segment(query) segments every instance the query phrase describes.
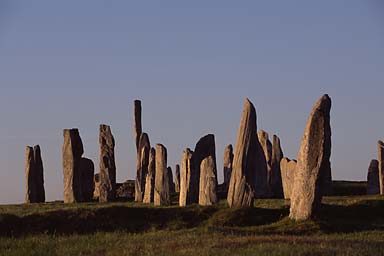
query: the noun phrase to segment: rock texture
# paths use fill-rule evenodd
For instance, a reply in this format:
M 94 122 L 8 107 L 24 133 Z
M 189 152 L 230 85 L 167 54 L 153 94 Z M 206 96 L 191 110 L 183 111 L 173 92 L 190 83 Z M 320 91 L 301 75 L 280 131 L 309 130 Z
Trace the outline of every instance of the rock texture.
M 151 148 L 149 155 L 148 173 L 147 174 L 146 176 L 145 189 L 143 202 L 146 203 L 152 203 L 154 200 L 154 196 L 155 176 L 155 149 L 153 148 Z
M 199 204 L 205 206 L 216 204 L 218 202 L 217 193 L 217 188 L 218 184 L 217 179 L 217 172 L 215 160 L 213 156 L 209 156 L 205 158 L 204 158 L 200 166 L 201 173 L 200 174 L 200 182 L 199 189 L 200 187 L 199 196 Z
M 271 198 L 272 194 L 271 184 L 272 168 L 272 144 L 270 140 L 269 139 L 269 135 L 266 131 L 262 130 L 259 130 L 257 136 L 258 134 L 258 139 L 264 153 L 266 163 L 267 177 L 267 187 L 266 196 Z
M 63 154 L 63 165 L 64 187 L 64 203 L 69 203 L 80 202 L 84 201 L 83 199 L 81 183 L 82 176 L 81 171 L 81 163 L 82 155 L 84 151 L 82 141 L 80 137 L 78 129 L 65 129 L 63 133 L 64 137 L 64 141 L 62 150 Z
M 100 127 L 99 141 L 100 145 L 100 185 L 99 189 L 100 193 L 99 200 L 101 202 L 107 202 L 114 201 L 116 194 L 116 175 L 115 154 L 114 152 L 115 142 L 114 138 L 112 134 L 110 126 L 102 124 Z
M 207 184 L 203 182 L 201 182 L 201 174 L 202 170 L 201 169 L 203 160 L 210 157 L 213 163 L 214 164 L 210 165 L 205 164 L 204 167 L 209 168 L 214 168 L 214 170 L 204 170 L 204 175 L 209 175 L 210 177 L 211 173 L 215 172 L 214 176 L 216 177 L 216 185 L 217 183 L 216 158 L 215 149 L 215 138 L 213 134 L 208 134 L 200 139 L 197 143 L 195 147 L 195 149 L 193 157 L 195 162 L 194 161 L 194 166 L 196 170 L 196 174 L 198 175 L 197 185 L 199 194 L 198 198 L 198 202 L 200 202 L 200 193 L 201 191 L 205 191 L 205 188 L 201 188 L 200 185 L 203 184 Z M 206 195 L 202 195 L 203 198 Z M 216 186 L 215 188 L 215 193 L 216 191 Z M 206 178 L 205 176 L 204 179 Z
M 184 150 L 181 162 L 181 175 L 180 186 L 179 205 L 183 207 L 190 204 L 198 202 L 198 196 L 199 192 L 198 190 L 199 184 L 197 179 L 198 175 L 197 176 L 196 170 L 194 166 L 193 152 L 188 148 Z
M 169 187 L 170 193 L 174 193 L 175 191 L 175 186 L 173 180 L 173 175 L 172 168 L 168 166 L 167 169 L 168 173 L 168 177 Z
M 141 102 L 140 100 L 135 100 L 134 103 L 134 133 L 136 146 L 136 150 L 138 151 L 139 145 L 140 137 L 142 133 L 142 129 L 141 114 L 142 111 Z
M 269 182 L 270 190 L 272 197 L 277 198 L 282 198 L 284 197 L 283 193 L 283 189 L 281 173 L 280 164 L 281 160 L 283 157 L 283 153 L 281 147 L 280 139 L 275 135 L 273 135 L 272 148 L 271 169 Z
M 156 155 L 155 166 L 155 178 L 154 201 L 154 206 L 165 206 L 170 205 L 170 195 L 169 182 L 167 166 L 167 151 L 165 147 L 160 144 L 156 144 L 156 150 L 155 157 Z
M 135 185 L 135 201 L 137 202 L 141 202 L 143 201 L 145 186 L 146 177 L 148 172 L 149 157 L 150 145 L 149 139 L 147 134 L 146 133 L 142 133 L 140 137 L 137 155 L 137 169 Z
M 291 197 L 292 188 L 294 183 L 294 178 L 297 161 L 295 160 L 291 160 L 287 158 L 283 158 L 280 163 L 281 174 L 283 190 L 284 194 L 284 199 L 290 199 Z
M 295 173 L 293 190 L 291 196 L 290 218 L 296 220 L 307 220 L 314 216 L 317 212 L 321 204 L 325 182 L 325 177 L 327 172 L 330 167 L 331 145 L 331 135 L 330 118 L 331 100 L 328 95 L 323 95 L 314 106 L 311 112 L 308 120 L 306 126 L 298 155 L 298 160 Z
M 247 99 L 246 99 L 238 133 L 233 162 L 233 168 L 228 193 L 227 200 L 230 207 L 248 207 L 252 206 L 256 194 L 258 193 L 262 194 L 264 189 L 266 189 L 266 164 L 263 152 L 257 136 L 256 111 L 252 103 Z M 258 186 L 259 191 L 255 190 Z
M 384 141 L 383 143 L 380 139 L 378 142 L 378 152 L 379 170 L 379 178 L 380 194 L 383 195 L 384 195 Z
M 43 175 L 43 164 L 41 156 L 41 151 L 39 145 L 33 147 L 27 147 L 26 150 L 25 171 L 26 179 L 26 192 L 25 203 L 40 203 L 45 202 L 44 176 Z
M 233 156 L 234 158 L 233 152 L 233 148 L 231 144 L 229 145 L 227 145 L 224 151 L 223 173 L 224 177 L 224 185 L 226 189 L 227 191 L 228 189 L 231 177 L 232 170 Z
M 177 163 L 175 169 L 175 178 L 174 182 L 175 186 L 175 192 L 178 192 L 179 194 L 180 190 L 180 167 Z
M 82 197 L 82 201 L 88 202 L 92 200 L 95 187 L 94 186 L 94 165 L 93 161 L 87 158 L 81 158 L 80 164 L 81 176 L 81 183 Z
M 368 170 L 367 179 L 367 195 L 375 195 L 380 194 L 379 172 L 379 161 L 375 160 L 371 160 Z

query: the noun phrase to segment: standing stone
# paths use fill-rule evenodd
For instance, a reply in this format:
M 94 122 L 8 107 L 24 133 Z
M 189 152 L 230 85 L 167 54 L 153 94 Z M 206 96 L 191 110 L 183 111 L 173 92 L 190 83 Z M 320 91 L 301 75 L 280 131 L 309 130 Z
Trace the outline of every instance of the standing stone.
M 175 172 L 175 183 L 174 181 L 175 187 L 175 192 L 179 193 L 180 191 L 180 167 L 177 163 L 176 165 Z
M 94 187 L 93 198 L 98 199 L 99 199 L 100 193 L 100 174 L 98 173 L 97 172 L 94 176 Z
M 328 95 L 323 95 L 314 106 L 307 122 L 298 156 L 298 160 L 295 173 L 294 184 L 291 196 L 290 218 L 296 220 L 307 220 L 316 214 L 321 204 L 325 182 L 325 177 L 330 166 L 331 146 L 331 135 L 330 118 L 331 100 Z
M 272 174 L 272 144 L 269 139 L 269 135 L 266 131 L 262 130 L 261 129 L 258 133 L 258 139 L 261 146 L 263 150 L 266 161 L 267 171 L 267 189 L 266 193 L 268 197 L 272 196 L 271 180 Z
M 271 168 L 270 179 L 270 187 L 272 195 L 275 198 L 283 198 L 283 190 L 281 173 L 280 164 L 281 160 L 283 157 L 283 153 L 281 147 L 280 140 L 277 135 L 273 135 L 272 148 Z
M 375 160 L 371 160 L 368 170 L 367 181 L 367 195 L 375 195 L 380 194 L 379 174 L 379 161 Z
M 231 176 L 232 170 L 233 156 L 233 148 L 231 144 L 229 145 L 227 145 L 224 151 L 224 160 L 223 164 L 224 184 L 226 192 L 228 191 Z
M 145 189 L 143 202 L 146 203 L 152 203 L 154 200 L 154 196 L 155 176 L 155 149 L 153 148 L 151 148 L 149 155 L 148 174 L 147 172 L 146 178 Z
M 35 170 L 35 174 L 36 194 L 36 198 L 37 202 L 42 203 L 40 202 L 45 202 L 45 198 L 44 179 L 44 172 L 43 163 L 41 155 L 41 150 L 39 145 L 35 145 L 33 149 L 34 154 Z
M 280 163 L 281 174 L 283 190 L 284 194 L 284 199 L 290 199 L 291 197 L 292 188 L 294 183 L 294 178 L 297 161 L 295 160 L 291 160 L 287 158 L 283 158 Z
M 155 165 L 155 178 L 154 201 L 154 206 L 165 206 L 170 205 L 170 193 L 168 173 L 167 166 L 167 151 L 165 147 L 161 144 L 157 144 L 156 149 L 155 158 L 156 156 Z
M 94 165 L 93 161 L 87 158 L 81 158 L 80 166 L 81 172 L 81 185 L 82 191 L 83 201 L 88 202 L 92 200 L 95 187 L 94 184 Z
M 175 186 L 173 180 L 173 175 L 172 168 L 168 166 L 167 168 L 168 174 L 168 178 L 170 193 L 174 193 L 175 191 Z
M 135 100 L 134 103 L 134 126 L 136 149 L 138 152 L 140 137 L 142 133 L 142 129 L 141 114 L 142 110 L 141 105 L 141 101 L 139 100 Z
M 208 134 L 200 139 L 197 143 L 195 147 L 194 155 L 193 157 L 195 162 L 194 165 L 195 169 L 196 167 L 196 172 L 198 176 L 197 182 L 196 180 L 197 185 L 197 189 L 198 193 L 197 198 L 198 202 L 200 202 L 200 192 L 205 190 L 205 188 L 200 188 L 200 184 L 204 184 L 206 183 L 201 183 L 201 169 L 203 160 L 209 157 L 212 157 L 212 161 L 215 163 L 211 166 L 209 166 L 206 164 L 203 166 L 209 168 L 214 166 L 215 171 L 211 170 L 204 170 L 204 175 L 209 175 L 213 172 L 217 173 L 216 169 L 216 165 L 215 142 L 215 138 L 213 134 Z M 215 174 L 216 179 L 217 178 L 217 174 Z M 206 197 L 203 194 L 202 197 Z
M 137 170 L 135 184 L 135 201 L 137 202 L 141 202 L 143 201 L 145 185 L 146 178 L 148 171 L 149 158 L 150 144 L 148 136 L 146 133 L 142 133 L 140 137 L 139 145 L 138 149 L 137 158 Z
M 181 179 L 180 186 L 179 205 L 182 207 L 193 203 L 197 203 L 198 194 L 199 194 L 198 188 L 197 177 L 198 176 L 195 167 L 194 169 L 194 164 L 193 153 L 195 153 L 188 148 L 184 150 L 181 162 Z
M 380 139 L 378 142 L 378 152 L 379 170 L 379 176 L 380 194 L 383 195 L 384 195 L 384 141 L 383 143 Z
M 63 133 L 64 137 L 64 142 L 62 150 L 63 152 L 63 165 L 64 187 L 64 203 L 70 203 L 79 202 L 83 201 L 83 197 L 82 193 L 81 182 L 82 175 L 81 174 L 81 161 L 82 155 L 84 151 L 82 141 L 80 137 L 78 129 L 65 129 Z
M 238 133 L 233 162 L 233 168 L 228 193 L 227 200 L 230 207 L 249 207 L 253 205 L 254 199 L 258 192 L 261 195 L 266 187 L 266 164 L 265 157 L 257 136 L 256 111 L 252 103 L 247 99 L 246 99 Z
M 100 127 L 99 141 L 100 145 L 100 164 L 99 162 L 100 170 L 100 186 L 99 190 L 100 190 L 99 202 L 109 202 L 114 200 L 116 195 L 116 175 L 115 154 L 114 152 L 115 142 L 114 138 L 112 134 L 110 126 L 102 124 Z
M 205 158 L 204 158 L 202 162 L 201 161 L 200 171 L 201 169 L 200 178 L 200 182 L 199 189 L 200 187 L 199 196 L 199 204 L 205 206 L 216 204 L 218 202 L 217 193 L 217 188 L 218 184 L 217 179 L 217 173 L 215 160 L 213 156 L 209 156 Z
M 43 175 L 43 165 L 41 155 L 41 151 L 39 145 L 33 147 L 27 147 L 26 150 L 25 166 L 26 184 L 26 190 L 25 203 L 40 203 L 45 202 L 44 176 Z

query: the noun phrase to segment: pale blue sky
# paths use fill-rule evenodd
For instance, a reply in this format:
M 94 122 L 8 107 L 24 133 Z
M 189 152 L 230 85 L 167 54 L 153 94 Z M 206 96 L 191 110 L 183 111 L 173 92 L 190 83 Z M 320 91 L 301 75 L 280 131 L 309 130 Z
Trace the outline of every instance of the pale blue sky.
M 48 200 L 62 199 L 63 183 L 61 162 L 62 128 L 79 127 L 85 148 L 85 156 L 92 158 L 98 170 L 98 127 L 100 123 L 110 124 L 116 139 L 117 180 L 133 179 L 135 174 L 135 150 L 133 134 L 133 99 L 141 99 L 143 107 L 143 130 L 149 133 L 151 144 L 162 143 L 168 148 L 169 163 L 172 167 L 179 162 L 184 148 L 193 147 L 199 138 L 208 133 L 215 133 L 220 183 L 222 179 L 222 154 L 226 144 L 235 142 L 244 100 L 247 96 L 257 108 L 258 127 L 280 136 L 285 156 L 296 158 L 305 123 L 312 106 L 322 94 L 328 93 L 333 101 L 331 117 L 333 133 L 332 167 L 334 179 L 365 180 L 369 160 L 376 157 L 376 140 L 384 138 L 384 28 L 384 4 L 381 0 L 267 1 L 106 1 L 0 0 L 0 165 L 0 203 L 23 203 L 25 190 L 24 165 L 25 145 L 40 144 L 44 160 L 46 196 Z

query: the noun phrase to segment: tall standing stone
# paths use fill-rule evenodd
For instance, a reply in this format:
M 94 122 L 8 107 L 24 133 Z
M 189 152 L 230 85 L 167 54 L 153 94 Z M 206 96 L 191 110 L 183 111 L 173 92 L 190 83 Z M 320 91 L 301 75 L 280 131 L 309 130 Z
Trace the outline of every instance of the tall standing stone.
M 169 165 L 167 168 L 168 173 L 168 177 L 169 187 L 170 193 L 174 193 L 175 191 L 175 186 L 173 180 L 173 174 L 172 169 Z
M 223 173 L 224 177 L 224 185 L 227 192 L 229 185 L 231 177 L 232 170 L 233 156 L 234 158 L 233 152 L 233 148 L 231 144 L 229 145 L 227 145 L 224 151 Z
M 179 194 L 180 190 L 180 167 L 177 163 L 175 169 L 175 183 L 174 181 L 175 187 L 175 192 L 178 192 Z
M 379 172 L 379 161 L 375 160 L 371 160 L 368 170 L 367 179 L 367 194 L 370 195 L 375 195 L 380 194 Z
M 95 187 L 94 184 L 94 164 L 92 160 L 87 158 L 82 157 L 84 158 L 81 158 L 80 166 L 81 172 L 81 177 L 82 199 L 83 201 L 88 202 L 92 200 Z
M 291 196 L 290 218 L 296 220 L 307 220 L 316 214 L 321 204 L 325 182 L 325 177 L 330 166 L 331 146 L 331 131 L 330 120 L 331 100 L 328 95 L 323 95 L 318 101 L 313 108 L 308 119 L 302 140 L 300 149 L 298 155 L 298 160 L 295 173 L 294 184 Z
M 264 154 L 257 135 L 256 111 L 252 103 L 246 98 L 239 128 L 233 162 L 233 168 L 228 193 L 227 200 L 230 207 L 249 207 L 253 205 L 254 198 L 257 193 L 262 194 L 264 189 L 266 188 L 266 163 Z M 256 190 L 258 186 L 259 191 Z
M 384 195 L 384 141 L 383 143 L 380 139 L 378 142 L 378 152 L 379 170 L 379 176 L 380 194 L 383 195 Z
M 155 149 L 153 148 L 151 148 L 149 155 L 148 174 L 147 172 L 146 178 L 145 189 L 143 202 L 146 203 L 152 203 L 154 200 L 154 196 L 155 176 Z
M 297 161 L 295 160 L 291 160 L 285 157 L 281 160 L 280 165 L 282 182 L 284 197 L 284 199 L 290 199 L 291 197 L 292 188 L 294 183 L 295 169 L 296 169 Z
M 155 178 L 154 201 L 154 206 L 165 206 L 170 205 L 170 195 L 169 182 L 167 166 L 167 151 L 165 147 L 160 144 L 156 144 L 156 150 L 155 157 L 156 155 L 155 166 Z
M 81 172 L 81 163 L 82 155 L 84 151 L 82 141 L 80 137 L 78 129 L 65 129 L 63 133 L 64 137 L 64 141 L 62 150 L 63 152 L 63 165 L 64 187 L 64 203 L 68 203 L 81 202 L 83 201 L 81 182 L 82 177 Z
M 216 204 L 218 202 L 217 193 L 217 188 L 218 184 L 217 179 L 217 174 L 216 163 L 214 157 L 210 155 L 202 160 L 200 167 L 201 173 L 200 172 L 199 199 L 199 204 L 205 206 Z
M 137 157 L 137 170 L 135 184 L 135 201 L 137 202 L 141 202 L 143 201 L 145 185 L 146 178 L 148 171 L 149 157 L 150 147 L 151 149 L 150 144 L 148 136 L 146 133 L 142 133 L 140 137 L 138 150 Z
M 99 189 L 100 193 L 99 200 L 101 202 L 109 202 L 114 200 L 116 195 L 116 175 L 115 154 L 114 149 L 115 145 L 115 141 L 113 136 L 111 130 L 110 126 L 102 124 L 100 127 L 99 141 L 100 145 L 100 185 Z
M 280 140 L 277 135 L 273 135 L 272 148 L 271 168 L 270 179 L 270 189 L 273 197 L 276 198 L 283 198 L 283 189 L 281 173 L 280 164 L 281 160 L 283 157 L 283 153 L 281 147 Z
M 26 185 L 26 190 L 25 203 L 40 203 L 45 202 L 44 178 L 43 175 L 43 166 L 39 144 L 33 148 L 28 146 L 26 149 L 25 165 Z
M 197 178 L 198 177 L 197 172 L 194 166 L 194 162 L 193 155 L 194 152 L 188 148 L 184 150 L 181 162 L 181 175 L 180 186 L 179 205 L 183 207 L 190 204 L 198 202 L 198 196 L 199 192 L 198 190 L 199 184 Z
M 266 162 L 267 176 L 267 189 L 266 193 L 268 197 L 272 196 L 271 182 L 272 170 L 272 144 L 270 140 L 269 139 L 269 135 L 266 131 L 262 130 L 261 130 L 259 131 L 258 132 L 258 139 L 261 146 L 263 150 Z
M 134 103 L 134 126 L 136 149 L 138 152 L 140 137 L 142 133 L 142 123 L 141 118 L 142 112 L 141 101 L 139 100 L 135 100 Z

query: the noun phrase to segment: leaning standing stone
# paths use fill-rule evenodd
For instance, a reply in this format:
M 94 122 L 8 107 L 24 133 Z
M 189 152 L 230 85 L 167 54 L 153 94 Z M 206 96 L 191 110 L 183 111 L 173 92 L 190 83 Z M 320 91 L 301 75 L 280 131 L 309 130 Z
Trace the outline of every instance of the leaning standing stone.
M 194 167 L 193 151 L 188 148 L 184 150 L 181 162 L 181 177 L 180 186 L 179 205 L 182 207 L 193 203 L 197 203 L 196 199 L 196 195 L 198 196 L 199 192 L 198 190 L 198 185 L 196 184 L 197 176 L 196 170 Z
M 380 194 L 379 174 L 379 162 L 375 159 L 371 161 L 368 169 L 367 182 L 367 195 L 373 195 Z
M 224 181 L 224 185 L 227 192 L 229 185 L 232 171 L 233 155 L 233 148 L 231 144 L 227 146 L 226 147 L 224 151 L 224 160 L 223 165 L 224 165 L 223 169 Z
M 294 181 L 294 178 L 297 161 L 295 160 L 291 160 L 287 158 L 283 158 L 280 163 L 281 174 L 283 190 L 284 194 L 284 199 L 289 199 L 291 198 L 291 194 Z
M 298 156 L 298 160 L 295 173 L 293 190 L 291 196 L 290 218 L 296 220 L 307 220 L 316 214 L 321 204 L 325 182 L 324 177 L 330 166 L 331 146 L 331 135 L 330 118 L 331 100 L 328 95 L 324 95 L 314 106 L 307 122 Z
M 204 158 L 202 162 L 201 161 L 200 171 L 201 169 L 200 178 L 200 184 L 199 189 L 200 187 L 199 196 L 199 205 L 206 206 L 212 205 L 217 203 L 218 199 L 217 198 L 217 173 L 215 159 L 211 156 L 207 156 L 209 157 Z
M 379 176 L 380 194 L 383 195 L 384 195 L 384 141 L 383 143 L 380 139 L 378 142 L 378 152 L 379 170 Z
M 100 125 L 100 133 L 99 137 L 100 149 L 100 185 L 99 189 L 100 193 L 99 200 L 101 202 L 109 202 L 115 200 L 116 188 L 116 175 L 115 154 L 114 152 L 115 142 L 114 138 L 112 134 L 110 126 L 102 124 L 104 125 Z
M 178 192 L 179 194 L 180 190 L 180 167 L 177 163 L 176 165 L 175 174 L 175 183 L 174 181 L 175 187 L 175 192 Z
M 83 198 L 81 184 L 81 159 L 83 152 L 83 146 L 82 141 L 80 137 L 78 129 L 65 129 L 63 133 L 64 137 L 64 142 L 62 150 L 63 152 L 63 165 L 64 187 L 64 203 L 70 203 L 79 202 L 83 201 Z
M 152 203 L 154 200 L 154 196 L 155 176 L 155 149 L 153 148 L 151 148 L 149 155 L 148 174 L 147 172 L 145 187 L 144 197 L 143 202 L 146 203 Z
M 262 191 L 266 186 L 266 170 L 265 157 L 257 137 L 256 111 L 252 103 L 247 99 L 246 99 L 238 133 L 233 162 L 233 168 L 228 193 L 227 200 L 230 207 L 249 207 L 253 205 L 256 192 L 256 186 L 259 186 Z
M 157 206 L 165 206 L 170 205 L 170 195 L 169 182 L 167 166 L 167 152 L 166 148 L 162 145 L 157 143 L 156 148 L 155 174 L 155 178 L 154 201 L 154 205 Z

